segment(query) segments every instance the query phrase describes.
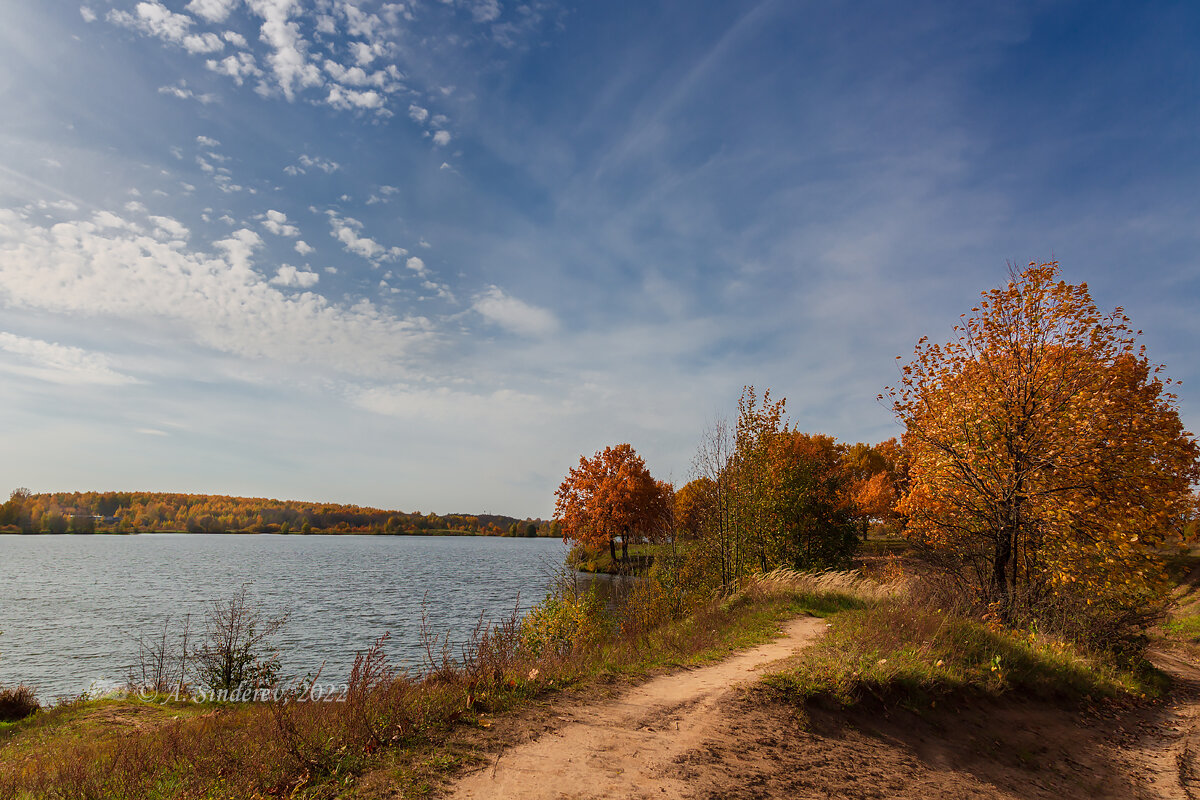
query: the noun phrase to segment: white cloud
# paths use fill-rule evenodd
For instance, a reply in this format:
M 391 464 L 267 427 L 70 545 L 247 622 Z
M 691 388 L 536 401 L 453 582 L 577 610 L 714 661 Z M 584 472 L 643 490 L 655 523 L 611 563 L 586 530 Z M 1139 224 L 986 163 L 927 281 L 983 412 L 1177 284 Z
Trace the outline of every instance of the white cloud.
M 414 256 L 407 259 L 406 264 L 405 264 L 407 268 L 423 275 L 427 267 L 421 258 Z
M 446 146 L 451 140 L 451 134 L 444 130 L 436 132 L 433 136 L 433 141 L 436 146 Z
M 107 19 L 115 24 L 134 29 L 170 42 L 181 44 L 193 21 L 191 17 L 170 11 L 167 7 L 155 0 L 150 2 L 138 2 L 134 14 L 114 9 L 107 14 Z
M 97 18 L 96 14 L 89 6 L 81 6 L 79 10 L 83 20 L 88 23 L 94 22 Z
M 208 93 L 199 94 L 194 92 L 186 86 L 186 81 L 181 80 L 177 86 L 165 86 L 159 87 L 158 92 L 161 94 L 167 94 L 180 99 L 194 99 L 203 104 L 208 104 L 213 102 L 217 99 L 215 95 Z
M 558 321 L 550 311 L 528 304 L 503 292 L 499 287 L 492 286 L 475 297 L 472 309 L 489 321 L 511 332 L 524 336 L 536 337 L 553 333 L 558 327 Z
M 427 339 L 428 323 L 420 318 L 405 320 L 380 310 L 365 300 L 350 306 L 337 305 L 312 292 L 284 294 L 254 268 L 254 259 L 263 242 L 255 232 L 242 228 L 214 245 L 214 253 L 186 249 L 139 232 L 137 226 L 111 213 L 101 212 L 84 221 L 36 225 L 12 209 L 0 209 L 0 305 L 12 308 L 32 308 L 79 318 L 91 315 L 140 321 L 154 318 L 173 324 L 199 343 L 235 355 L 300 364 L 319 364 L 334 370 L 372 375 L 399 364 L 414 348 Z
M 246 79 L 252 77 L 261 77 L 263 73 L 252 54 L 247 52 L 239 52 L 220 59 L 209 59 L 205 61 L 206 68 L 218 74 L 224 75 L 232 78 L 238 86 L 243 85 Z
M 387 253 L 384 247 L 371 238 L 358 235 L 363 227 L 362 223 L 352 218 L 341 218 L 333 212 L 328 212 L 330 217 L 331 231 L 331 236 L 341 242 L 346 250 L 373 261 L 379 260 L 385 257 Z
M 336 21 L 332 16 L 325 14 L 321 14 L 316 16 L 316 29 L 318 33 L 330 35 L 337 34 Z
M 296 89 L 320 86 L 324 82 L 317 67 L 308 61 L 307 42 L 300 34 L 299 25 L 289 19 L 294 14 L 302 9 L 298 0 L 247 0 L 248 7 L 263 20 L 260 30 L 260 39 L 273 49 L 268 59 L 278 87 L 289 101 L 294 100 Z
M 384 49 L 380 43 L 370 44 L 363 42 L 352 42 L 349 46 L 349 51 L 354 58 L 356 63 L 360 67 L 364 67 L 368 65 L 378 57 L 383 55 Z
M 378 414 L 415 420 L 460 423 L 464 420 L 471 420 L 486 427 L 500 426 L 507 429 L 516 424 L 534 424 L 558 413 L 540 398 L 508 389 L 476 393 L 446 388 L 428 388 L 403 384 L 357 390 L 351 394 L 351 400 L 360 407 Z
M 215 148 L 220 146 L 220 141 L 204 135 L 200 135 L 196 137 L 196 143 L 202 147 L 211 148 Z
M 38 208 L 49 209 L 65 212 L 77 212 L 79 208 L 77 204 L 69 200 L 58 200 L 56 201 L 42 201 L 37 204 Z
M 287 287 L 294 287 L 307 289 L 315 285 L 319 280 L 319 274 L 311 271 L 302 271 L 292 266 L 284 264 L 278 268 L 275 276 L 270 280 L 271 284 Z
M 164 238 L 170 240 L 185 240 L 189 238 L 190 234 L 190 230 L 178 221 L 171 217 L 150 215 L 147 219 L 155 226 L 155 232 L 161 235 L 155 238 Z
M 225 22 L 238 0 L 192 0 L 185 8 L 190 12 L 210 22 L 215 23 Z
M 201 54 L 214 53 L 223 50 L 225 46 L 224 41 L 218 36 L 211 32 L 206 32 L 202 34 L 191 34 L 184 37 L 181 43 L 188 52 L 194 54 Z
M 319 169 L 328 174 L 331 174 L 340 169 L 340 164 L 331 160 L 319 157 L 311 157 L 306 154 L 302 154 L 299 159 L 299 164 L 304 168 L 314 167 Z
M 336 84 L 330 86 L 326 102 L 333 107 L 344 110 L 354 108 L 368 110 L 377 110 L 383 112 L 384 96 L 372 89 L 364 91 L 349 89 Z
M 261 224 L 267 230 L 276 235 L 293 238 L 300 236 L 300 229 L 294 225 L 287 224 L 287 217 L 285 213 L 274 210 L 268 210 Z
M 501 9 L 498 0 L 475 0 L 471 7 L 471 13 L 474 20 L 479 23 L 485 23 L 493 21 L 499 17 L 501 13 Z
M 336 81 L 344 85 L 360 87 L 372 86 L 389 93 L 394 92 L 402 88 L 402 84 L 398 83 L 400 75 L 394 66 L 390 64 L 387 68 L 368 73 L 360 66 L 347 67 L 331 59 L 327 59 L 324 64 L 325 71 Z
M 361 9 L 349 2 L 342 2 L 339 7 L 347 21 L 347 31 L 350 35 L 368 38 L 375 38 L 376 29 L 380 27 L 381 21 L 379 17 L 373 14 L 364 13 Z
M 247 41 L 243 35 L 237 32 L 230 30 L 225 30 L 222 35 L 225 41 L 237 48 L 244 49 L 249 46 Z
M 429 116 L 429 110 L 415 104 L 410 104 L 408 111 L 410 118 L 420 123 L 425 122 Z
M 302 256 L 312 253 L 315 249 L 304 241 L 300 240 L 295 243 L 294 248 L 295 251 Z
M 106 356 L 78 348 L 21 336 L 0 331 L 0 350 L 9 357 L 0 357 L 0 370 L 37 378 L 52 383 L 72 385 L 121 385 L 139 382 L 112 369 Z

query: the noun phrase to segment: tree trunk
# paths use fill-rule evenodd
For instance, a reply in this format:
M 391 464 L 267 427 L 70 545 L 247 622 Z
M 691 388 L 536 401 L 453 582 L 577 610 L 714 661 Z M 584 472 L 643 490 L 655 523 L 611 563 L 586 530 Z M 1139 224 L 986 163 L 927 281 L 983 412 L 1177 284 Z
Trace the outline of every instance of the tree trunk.
M 628 549 L 628 530 L 622 534 L 622 561 L 627 564 L 629 560 Z
M 1010 597 L 1009 593 L 1008 570 L 1013 554 L 1012 542 L 1013 538 L 1010 531 L 1006 529 L 1001 531 L 997 538 L 993 566 L 993 577 L 994 591 L 998 593 L 998 598 L 1002 604 L 1003 613 L 1007 615 Z
M 610 553 L 611 561 L 615 564 L 617 560 L 615 545 L 615 537 L 610 536 L 609 545 L 610 543 Z

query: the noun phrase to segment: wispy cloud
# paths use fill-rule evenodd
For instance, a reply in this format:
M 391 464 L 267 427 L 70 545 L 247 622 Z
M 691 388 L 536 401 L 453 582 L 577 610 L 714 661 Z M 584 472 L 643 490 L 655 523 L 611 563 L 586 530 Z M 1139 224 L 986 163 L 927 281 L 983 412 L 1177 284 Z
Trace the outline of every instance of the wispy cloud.
M 490 322 L 510 332 L 525 336 L 544 336 L 555 332 L 558 327 L 558 321 L 550 311 L 529 304 L 519 299 L 508 295 L 496 286 L 492 286 L 475 298 L 471 308 Z
M 0 370 L 58 384 L 73 385 L 97 385 L 118 386 L 138 382 L 135 378 L 121 373 L 113 369 L 107 356 L 71 346 L 66 346 L 0 331 Z

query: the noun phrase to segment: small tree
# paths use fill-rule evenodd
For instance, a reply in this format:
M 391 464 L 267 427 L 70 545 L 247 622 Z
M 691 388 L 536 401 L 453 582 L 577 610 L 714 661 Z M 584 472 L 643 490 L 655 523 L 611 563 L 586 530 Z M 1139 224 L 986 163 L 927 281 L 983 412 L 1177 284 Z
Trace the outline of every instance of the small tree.
M 895 412 L 906 427 L 903 444 L 909 460 L 908 488 L 897 509 L 908 517 L 907 533 L 974 597 L 998 604 L 1006 612 L 1054 594 L 1125 615 L 1161 597 L 1166 582 L 1157 549 L 1185 517 L 1191 484 L 1198 478 L 1196 441 L 1182 427 L 1168 381 L 1148 361 L 1120 308 L 1105 316 L 1094 306 L 1086 285 L 1069 285 L 1057 279 L 1058 263 L 1044 263 L 1012 275 L 1006 287 L 989 291 L 958 327 L 958 340 L 936 346 L 922 337 L 898 387 L 888 390 Z
M 785 431 L 774 436 L 767 448 L 763 529 L 765 535 L 762 545 L 765 568 L 787 565 L 800 570 L 806 570 L 845 566 L 856 551 L 859 539 L 852 498 L 849 493 L 850 479 L 842 462 L 843 449 L 831 436 Z
M 578 467 L 571 468 L 556 493 L 555 517 L 561 521 L 564 540 L 570 539 L 590 547 L 598 548 L 607 545 L 614 563 L 616 559 L 615 541 L 619 537 L 622 543 L 622 561 L 628 561 L 628 541 L 633 534 L 650 532 L 661 504 L 660 488 L 647 469 L 643 460 L 629 444 L 621 444 L 598 451 L 592 459 L 581 457 Z
M 248 585 L 244 585 L 230 599 L 213 601 L 205 620 L 203 642 L 192 655 L 200 684 L 214 694 L 235 692 L 239 689 L 273 687 L 278 683 L 280 664 L 271 639 L 286 624 L 287 615 L 269 618 L 247 599 Z

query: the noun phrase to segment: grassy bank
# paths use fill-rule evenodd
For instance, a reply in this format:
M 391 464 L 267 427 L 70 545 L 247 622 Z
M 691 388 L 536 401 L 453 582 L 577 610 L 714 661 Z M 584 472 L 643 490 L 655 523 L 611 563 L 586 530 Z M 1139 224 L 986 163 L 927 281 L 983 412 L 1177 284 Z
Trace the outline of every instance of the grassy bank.
M 782 621 L 801 613 L 827 614 L 863 606 L 853 581 L 775 576 L 751 581 L 740 592 L 693 606 L 691 613 L 676 617 L 661 608 L 662 598 L 643 592 L 624 597 L 614 614 L 595 596 L 561 592 L 549 598 L 525 621 L 514 618 L 480 630 L 456 659 L 438 640 L 427 640 L 427 675 L 396 674 L 377 647 L 360 654 L 342 702 L 203 703 L 128 697 L 66 703 L 0 729 L 0 799 L 23 798 L 331 797 L 347 792 L 361 774 L 385 769 L 408 796 L 421 796 L 429 787 L 421 776 L 454 763 L 437 759 L 439 743 L 458 725 L 486 725 L 488 718 L 563 690 L 613 678 L 636 679 L 658 669 L 706 662 L 772 637 Z
M 845 707 L 866 704 L 896 705 L 917 708 L 968 697 L 1001 697 L 1009 695 L 1067 703 L 1106 698 L 1142 699 L 1160 696 L 1166 689 L 1166 679 L 1141 658 L 1091 652 L 1058 637 L 1033 630 L 1019 631 L 927 606 L 899 595 L 831 616 L 827 636 L 802 654 L 788 668 L 764 681 L 778 695 L 796 704 L 819 702 Z
M 628 560 L 623 560 L 619 549 L 615 561 L 607 549 L 590 549 L 577 545 L 570 555 L 570 563 L 581 572 L 604 574 L 626 574 L 643 575 L 649 572 L 656 562 L 673 555 L 685 553 L 692 543 L 682 542 L 673 546 L 668 543 L 642 543 L 629 546 Z M 902 557 L 911 550 L 909 543 L 901 539 L 882 539 L 870 538 L 859 543 L 853 565 L 859 566 L 891 557 Z
M 607 549 L 592 550 L 576 546 L 569 557 L 569 562 L 574 568 L 582 572 L 597 574 L 609 574 L 644 575 L 653 567 L 657 557 L 666 554 L 670 554 L 672 549 L 670 544 L 655 544 L 643 543 L 631 545 L 628 551 L 628 560 L 623 559 L 621 551 L 617 550 L 617 560 L 613 560 L 610 553 Z

